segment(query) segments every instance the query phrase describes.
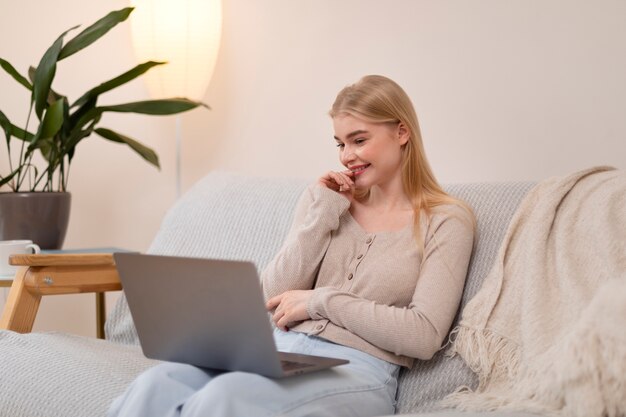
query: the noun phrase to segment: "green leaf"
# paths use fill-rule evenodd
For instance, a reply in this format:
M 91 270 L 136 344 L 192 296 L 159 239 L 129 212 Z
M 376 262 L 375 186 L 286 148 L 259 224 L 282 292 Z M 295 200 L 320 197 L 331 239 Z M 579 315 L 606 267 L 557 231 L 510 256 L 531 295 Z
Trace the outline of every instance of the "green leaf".
M 168 115 L 183 112 L 199 106 L 209 107 L 206 104 L 192 101 L 185 98 L 176 98 L 172 99 L 154 100 L 130 103 L 112 106 L 95 107 L 89 108 L 82 113 L 82 108 L 93 102 L 95 103 L 95 99 L 84 105 L 73 115 L 71 116 L 72 130 L 78 130 L 95 120 L 99 120 L 103 113 L 107 111 L 116 112 L 130 112 L 153 115 Z M 80 117 L 76 121 L 78 112 L 81 112 Z
M 7 143 L 7 147 L 9 147 L 11 134 L 11 129 L 12 125 L 11 123 L 4 113 L 0 110 L 0 125 L 5 133 Z
M 91 135 L 93 131 L 93 125 L 87 129 L 78 131 L 73 134 L 66 143 L 63 144 L 63 148 L 65 153 L 67 153 L 70 163 L 75 153 L 75 149 L 78 143 L 83 139 Z
M 51 138 L 47 138 L 46 140 L 41 141 L 39 146 L 40 152 L 45 160 L 49 162 L 50 162 L 52 158 L 52 154 L 51 152 L 53 147 L 53 143 Z
M 133 10 L 132 6 L 120 10 L 111 12 L 81 32 L 67 43 L 58 56 L 58 60 L 64 59 L 70 56 L 93 43 L 108 32 L 111 29 L 119 23 L 125 21 Z
M 102 112 L 101 108 L 94 107 L 95 103 L 95 99 L 84 105 L 77 111 L 71 116 L 72 131 L 77 131 L 81 129 L 89 123 L 101 117 L 102 116 Z M 85 110 L 84 112 L 81 110 Z
M 52 137 L 57 134 L 61 127 L 63 123 L 64 119 L 64 111 L 63 106 L 64 100 L 60 99 L 62 100 L 58 100 L 48 107 L 45 114 L 42 124 L 41 133 L 40 138 L 48 138 Z
M 22 140 L 30 141 L 34 135 L 12 124 L 8 119 L 5 114 L 0 111 L 0 125 L 5 132 L 6 137 L 8 142 L 12 136 Z
M 70 162 L 74 156 L 75 148 L 81 140 L 91 135 L 96 125 L 99 123 L 102 116 L 100 111 L 99 112 L 92 108 L 84 118 L 80 121 L 80 128 L 78 124 L 73 127 L 70 135 L 62 144 L 63 151 L 67 153 Z M 83 130 L 82 127 L 89 124 L 88 128 Z
M 5 177 L 0 177 L 0 186 L 2 186 L 6 184 L 16 175 L 20 172 L 20 168 L 18 167 L 17 169 L 7 176 Z
M 69 117 L 69 121 L 64 124 L 63 146 L 68 152 L 70 161 L 71 161 L 75 150 L 73 149 L 82 138 L 88 136 L 99 121 L 101 119 L 102 113 L 95 109 L 96 99 L 93 99 L 84 104 Z M 92 123 L 92 128 L 87 135 L 81 136 L 82 129 L 89 123 Z
M 37 149 L 41 148 L 42 144 L 45 140 L 54 136 L 60 129 L 63 123 L 63 100 L 58 100 L 50 106 L 47 109 L 37 132 L 30 141 L 30 144 L 27 149 L 26 156 L 27 157 Z
M 9 158 L 11 157 L 11 135 L 12 125 L 8 118 L 6 116 L 1 110 L 0 112 L 0 126 L 4 132 L 5 133 L 5 137 L 7 149 L 7 153 Z
M 63 137 L 67 137 L 71 132 L 72 127 L 71 122 L 71 117 L 69 111 L 70 108 L 69 103 L 67 97 L 63 97 L 63 124 L 62 129 L 60 133 L 62 138 Z
M 134 79 L 146 72 L 151 68 L 155 66 L 165 64 L 165 62 L 158 62 L 151 61 L 138 65 L 132 69 L 108 81 L 103 83 L 87 92 L 74 103 L 73 103 L 71 107 L 81 106 L 88 101 L 94 99 L 99 95 L 105 92 L 109 91 Z
M 105 128 L 99 128 L 94 130 L 97 134 L 104 138 L 114 142 L 123 143 L 127 145 L 140 155 L 147 161 L 158 168 L 160 168 L 160 166 L 157 154 L 151 149 L 133 139 L 126 136 Z
M 54 78 L 56 70 L 56 65 L 63 42 L 64 36 L 70 31 L 76 28 L 77 26 L 63 33 L 44 54 L 35 71 L 32 100 L 35 102 L 35 111 L 40 121 L 47 103 L 47 100 L 52 82 Z
M 199 106 L 209 108 L 205 103 L 197 102 L 184 98 L 172 98 L 170 99 L 151 100 L 145 101 L 128 103 L 119 105 L 109 106 L 105 106 L 98 108 L 102 111 L 121 112 L 128 112 L 152 115 L 169 115 L 179 113 L 190 110 Z
M 20 74 L 18 72 L 9 62 L 1 58 L 0 59 L 0 66 L 19 83 L 28 89 L 32 91 L 32 86 L 30 82 L 24 77 Z
M 47 104 L 51 104 L 60 99 L 64 96 L 56 92 L 51 88 L 50 88 L 47 100 Z M 34 67 L 30 66 L 28 74 L 31 81 L 32 82 L 34 82 L 36 70 Z
M 28 141 L 32 141 L 34 134 L 33 134 L 22 129 L 14 125 L 11 125 L 11 135 L 21 140 Z

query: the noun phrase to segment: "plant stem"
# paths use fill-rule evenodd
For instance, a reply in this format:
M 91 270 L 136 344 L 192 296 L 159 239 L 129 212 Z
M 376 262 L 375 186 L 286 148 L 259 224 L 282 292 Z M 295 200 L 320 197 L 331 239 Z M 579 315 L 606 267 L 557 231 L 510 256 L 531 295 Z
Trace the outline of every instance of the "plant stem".
M 65 166 L 64 162 L 64 158 L 62 158 L 60 162 L 60 168 L 58 181 L 58 185 L 57 189 L 60 191 L 62 191 L 63 182 L 62 180 L 64 176 Z
M 21 146 L 19 157 L 19 165 L 20 167 L 24 166 L 28 167 L 31 165 L 26 163 L 24 159 L 24 147 L 26 140 L 23 140 Z M 18 174 L 17 173 L 16 185 L 14 189 L 15 192 L 18 192 L 21 185 L 24 179 L 25 175 L 22 178 L 22 168 L 20 168 Z M 31 103 L 28 114 L 25 129 L 25 131 L 28 132 L 28 127 L 33 107 L 33 102 L 31 99 Z
M 34 152 L 31 152 L 29 157 L 28 158 L 28 166 L 33 166 L 32 164 L 32 160 L 34 156 Z M 31 191 L 35 191 L 33 186 L 31 184 Z
M 64 188 L 61 190 L 65 192 L 67 188 L 67 184 L 68 182 L 71 165 L 68 157 L 67 173 L 63 176 L 63 187 Z
M 12 162 L 11 155 L 10 138 L 11 140 L 10 134 L 7 138 L 7 153 L 8 151 L 7 157 L 9 165 L 9 176 L 13 171 L 13 166 Z M 14 182 L 13 178 L 10 182 L 9 187 L 15 191 L 13 187 Z M 0 178 L 4 178 L 2 177 L 0 176 Z
M 41 181 L 46 174 L 47 173 L 47 169 L 36 181 L 32 188 L 33 192 L 34 190 Z

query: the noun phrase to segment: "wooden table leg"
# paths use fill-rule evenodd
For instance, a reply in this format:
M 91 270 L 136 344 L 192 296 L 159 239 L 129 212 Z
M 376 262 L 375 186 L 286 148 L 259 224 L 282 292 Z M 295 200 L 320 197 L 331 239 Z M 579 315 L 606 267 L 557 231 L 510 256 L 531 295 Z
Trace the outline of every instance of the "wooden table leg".
M 25 285 L 25 280 L 30 271 L 28 266 L 19 268 L 10 291 L 0 322 L 0 329 L 6 329 L 22 333 L 30 333 L 41 301 L 41 295 L 29 293 Z
M 104 328 L 106 316 L 106 306 L 105 293 L 97 292 L 96 295 L 96 308 L 97 330 L 97 338 L 101 339 L 105 339 L 105 333 Z

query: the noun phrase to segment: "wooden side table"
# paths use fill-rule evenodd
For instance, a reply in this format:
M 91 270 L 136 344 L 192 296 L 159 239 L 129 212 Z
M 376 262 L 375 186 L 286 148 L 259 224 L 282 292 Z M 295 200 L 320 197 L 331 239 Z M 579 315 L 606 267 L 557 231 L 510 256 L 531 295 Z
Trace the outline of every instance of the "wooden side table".
M 20 267 L 13 281 L 0 323 L 0 328 L 11 330 L 22 333 L 29 333 L 32 329 L 42 296 L 59 294 L 96 293 L 97 334 L 98 338 L 104 338 L 105 305 L 104 300 L 104 292 L 122 290 L 112 253 L 75 253 L 73 254 L 52 254 L 12 255 L 9 259 L 9 263 Z

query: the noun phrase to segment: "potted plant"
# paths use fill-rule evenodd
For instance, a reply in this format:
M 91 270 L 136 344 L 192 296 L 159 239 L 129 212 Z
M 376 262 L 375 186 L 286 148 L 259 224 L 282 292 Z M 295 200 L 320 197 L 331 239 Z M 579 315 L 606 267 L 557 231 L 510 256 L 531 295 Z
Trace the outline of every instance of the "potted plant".
M 119 23 L 125 21 L 134 9 L 125 8 L 110 13 L 82 31 L 65 44 L 64 38 L 74 27 L 63 33 L 46 51 L 36 67 L 29 69 L 27 78 L 19 73 L 9 62 L 0 57 L 0 66 L 14 79 L 32 93 L 26 126 L 22 128 L 15 125 L 0 110 L 0 125 L 6 139 L 8 164 L 2 161 L 2 171 L 8 166 L 8 172 L 0 172 L 0 187 L 8 187 L 11 191 L 0 193 L 0 240 L 27 238 L 33 240 L 43 248 L 52 249 L 61 247 L 69 219 L 70 195 L 67 191 L 69 169 L 75 153 L 76 146 L 94 133 L 104 139 L 126 145 L 152 165 L 159 167 L 158 156 L 153 150 L 127 136 L 105 127 L 98 127 L 104 112 L 126 112 L 153 115 L 168 115 L 183 112 L 199 106 L 209 107 L 201 103 L 182 98 L 143 101 L 105 106 L 98 106 L 99 96 L 136 78 L 152 68 L 165 62 L 145 62 L 118 76 L 91 89 L 71 103 L 65 95 L 52 89 L 52 83 L 55 77 L 57 62 L 67 58 L 92 44 Z M 36 153 L 40 153 L 45 162 L 43 168 L 32 161 Z

